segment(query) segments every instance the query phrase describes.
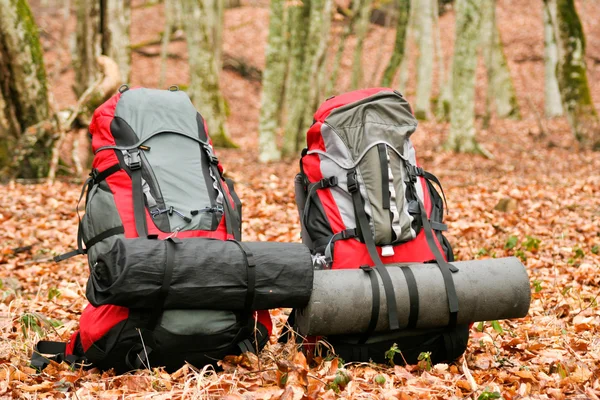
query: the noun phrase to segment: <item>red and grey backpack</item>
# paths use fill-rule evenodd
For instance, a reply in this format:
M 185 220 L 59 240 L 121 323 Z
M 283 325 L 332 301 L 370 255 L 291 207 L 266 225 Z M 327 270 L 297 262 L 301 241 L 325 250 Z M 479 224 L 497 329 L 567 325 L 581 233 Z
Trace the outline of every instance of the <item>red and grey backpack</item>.
M 452 359 L 464 351 L 468 337 L 468 326 L 455 326 L 458 304 L 452 276 L 458 269 L 447 262 L 454 259 L 449 241 L 442 234 L 447 228 L 443 222 L 444 202 L 433 185 L 442 186 L 436 177 L 422 169 L 417 163 L 415 150 L 410 140 L 417 127 L 417 122 L 407 101 L 396 91 L 384 87 L 354 91 L 333 97 L 324 102 L 314 114 L 314 121 L 307 133 L 307 148 L 303 150 L 300 162 L 300 172 L 296 178 L 296 197 L 302 223 L 302 239 L 325 269 L 361 268 L 370 274 L 375 304 L 379 304 L 379 287 L 375 273 L 380 276 L 384 288 L 391 331 L 399 329 L 393 286 L 385 266 L 389 264 L 434 262 L 439 266 L 445 281 L 451 316 L 451 325 L 443 334 L 413 333 L 411 340 L 404 340 L 398 334 L 386 337 L 372 335 L 377 321 L 378 307 L 374 307 L 369 330 L 357 340 L 346 338 L 327 338 L 344 359 L 354 361 L 383 360 L 383 354 L 397 341 L 408 362 L 411 354 L 436 347 L 438 359 Z M 417 285 L 408 285 L 412 311 L 418 303 Z M 415 281 L 409 268 L 402 268 L 408 282 Z M 409 331 L 416 326 L 416 314 L 409 318 Z M 456 342 L 452 347 L 439 344 L 450 340 Z
M 80 220 L 78 234 L 78 250 L 58 257 L 57 261 L 79 254 L 87 254 L 91 274 L 94 270 L 98 256 L 109 251 L 118 238 L 147 238 L 159 241 L 174 238 L 208 238 L 224 240 L 241 240 L 241 203 L 234 191 L 232 182 L 223 177 L 223 169 L 214 153 L 203 117 L 198 113 L 185 93 L 176 89 L 159 90 L 124 87 L 96 110 L 89 127 L 94 154 L 93 169 L 82 191 L 86 195 L 84 216 Z M 114 305 L 93 306 L 89 304 L 81 315 L 79 331 L 74 333 L 68 343 L 40 342 L 34 352 L 31 364 L 42 369 L 49 361 L 40 354 L 56 354 L 58 359 L 85 361 L 103 369 L 114 368 L 119 373 L 143 366 L 165 366 L 170 370 L 178 368 L 186 361 L 198 366 L 215 362 L 226 355 L 262 348 L 270 335 L 271 321 L 268 311 L 249 312 L 187 309 L 163 311 L 158 304 L 149 304 L 145 309 L 131 309 Z

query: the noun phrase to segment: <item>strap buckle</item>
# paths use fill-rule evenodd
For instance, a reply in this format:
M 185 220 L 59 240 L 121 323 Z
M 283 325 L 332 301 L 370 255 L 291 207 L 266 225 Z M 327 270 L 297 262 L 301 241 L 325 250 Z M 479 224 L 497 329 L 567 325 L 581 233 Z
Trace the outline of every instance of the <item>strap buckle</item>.
M 208 144 L 204 144 L 202 145 L 206 153 L 209 158 L 210 163 L 217 166 L 219 161 L 216 155 L 214 153 L 210 145 Z
M 142 164 L 141 162 L 140 151 L 139 149 L 134 149 L 129 151 L 130 158 L 130 162 L 129 166 L 130 170 L 137 170 L 141 168 Z
M 330 187 L 337 186 L 338 182 L 338 180 L 337 176 L 332 176 L 328 178 L 326 178 L 328 187 Z
M 370 273 L 374 271 L 374 270 L 371 266 L 365 265 L 361 265 L 359 268 L 363 271 L 367 273 Z
M 98 170 L 95 168 L 93 168 L 90 173 L 89 175 L 91 179 L 92 183 L 96 183 L 97 178 L 99 174 Z
M 358 183 L 356 178 L 357 176 L 356 171 L 349 171 L 347 175 L 347 187 L 349 192 L 352 193 L 356 192 L 358 189 Z

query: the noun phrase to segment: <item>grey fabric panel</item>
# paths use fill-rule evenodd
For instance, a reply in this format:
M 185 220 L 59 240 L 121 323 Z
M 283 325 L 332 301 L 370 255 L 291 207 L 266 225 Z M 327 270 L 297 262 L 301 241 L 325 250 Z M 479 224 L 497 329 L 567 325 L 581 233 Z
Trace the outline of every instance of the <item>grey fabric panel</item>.
M 334 110 L 327 118 L 325 122 L 333 128 L 348 147 L 355 160 L 361 152 L 374 142 L 382 140 L 388 143 L 399 151 L 404 150 L 404 143 L 416 129 L 417 121 L 411 114 L 409 105 L 404 98 L 392 92 L 381 92 L 377 94 Z M 369 130 L 368 136 L 362 132 L 363 128 Z
M 115 203 L 113 194 L 104 180 L 98 184 L 93 186 L 89 194 L 85 214 L 82 218 L 83 239 L 86 241 L 110 229 L 123 225 Z M 108 238 L 91 247 L 88 252 L 88 258 L 90 265 L 94 265 L 97 255 L 110 249 L 117 237 L 123 238 L 124 234 L 119 234 Z
M 357 168 L 359 179 L 365 185 L 361 185 L 361 194 L 365 202 L 365 211 L 369 217 L 376 244 L 381 245 L 391 244 L 394 231 L 391 227 L 389 210 L 383 208 L 382 178 L 381 165 L 378 150 L 374 144 L 382 141 L 399 152 L 404 156 L 408 157 L 406 143 L 417 126 L 417 121 L 413 116 L 405 99 L 395 93 L 381 92 L 373 96 L 334 110 L 325 122 L 326 129 L 339 138 L 336 143 L 336 153 L 327 146 L 327 151 L 331 156 L 345 164 L 347 159 L 355 161 L 366 151 Z M 390 169 L 394 178 L 394 186 L 396 197 L 396 207 L 401 211 L 399 217 L 399 226 L 395 227 L 396 232 L 400 231 L 400 236 L 393 242 L 407 241 L 415 236 L 411 228 L 412 217 L 408 216 L 405 194 L 404 178 L 406 174 L 403 160 L 391 150 L 391 162 Z M 337 149 L 343 144 L 349 154 L 344 154 Z
M 400 213 L 398 208 L 397 201 L 397 191 L 395 186 L 394 175 L 391 164 L 393 159 L 391 153 L 387 147 L 386 150 L 386 156 L 388 168 L 388 181 L 387 186 L 389 191 L 390 197 L 390 211 L 389 209 L 391 223 L 391 227 L 393 234 L 393 239 L 398 239 L 401 235 Z
M 365 200 L 365 211 L 369 217 L 374 239 L 376 244 L 381 245 L 390 243 L 392 239 L 392 232 L 390 224 L 389 211 L 383 208 L 382 177 L 379 154 L 376 146 L 370 149 L 359 164 L 358 170 L 363 182 L 361 186 L 361 194 Z M 357 134 L 362 134 L 362 132 L 357 132 Z
M 129 124 L 140 140 L 142 140 L 155 133 L 164 131 L 177 132 L 191 137 L 198 138 L 198 128 L 196 118 L 197 111 L 185 92 L 141 88 L 126 91 L 122 94 L 115 111 L 115 116 L 122 118 Z
M 176 309 L 172 310 L 166 310 L 163 312 L 159 323 L 162 328 L 173 334 L 180 335 L 205 335 L 216 334 L 232 328 L 236 323 L 236 318 L 234 313 L 230 311 L 208 310 L 193 310 Z
M 169 216 L 169 223 L 172 231 L 179 230 L 193 230 L 198 229 L 211 230 L 212 214 L 208 213 L 200 213 L 195 216 L 191 215 L 190 211 L 212 206 L 202 170 L 201 157 L 205 156 L 198 143 L 192 141 L 181 135 L 167 133 L 155 136 L 145 143 L 152 149 L 145 153 L 160 187 L 166 208 L 172 207 L 186 216 L 192 218 L 191 223 L 186 223 L 176 212 Z M 195 113 L 193 121 L 195 122 Z
M 323 177 L 338 176 L 338 185 L 330 189 L 335 202 L 340 212 L 343 222 L 347 229 L 352 229 L 356 228 L 356 222 L 351 195 L 347 191 L 347 171 L 342 168 L 330 159 L 326 157 L 319 155 L 321 162 L 320 164 Z M 324 124 L 320 127 L 325 147 L 327 152 L 337 159 L 353 160 L 345 144 L 335 132 L 328 125 Z

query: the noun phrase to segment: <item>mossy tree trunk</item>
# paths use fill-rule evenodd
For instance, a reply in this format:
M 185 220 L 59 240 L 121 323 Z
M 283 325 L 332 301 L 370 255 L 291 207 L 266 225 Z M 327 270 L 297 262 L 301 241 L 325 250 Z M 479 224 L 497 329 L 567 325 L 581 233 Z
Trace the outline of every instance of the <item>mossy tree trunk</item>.
M 372 0 L 353 0 L 360 2 L 356 24 L 356 44 L 353 57 L 353 62 L 351 78 L 351 89 L 357 89 L 363 85 L 363 71 L 362 58 L 364 45 L 364 41 L 367 35 L 370 22 L 370 16 L 372 5 Z
M 582 146 L 600 150 L 600 121 L 592 99 L 588 83 L 585 59 L 585 39 L 583 29 L 575 7 L 574 0 L 546 0 L 550 8 L 554 26 L 558 52 L 557 76 L 563 107 L 572 130 L 577 140 Z
M 556 70 L 558 61 L 558 53 L 550 9 L 547 2 L 544 2 L 543 19 L 544 17 L 544 63 L 545 67 L 544 71 L 545 75 L 545 116 L 551 118 L 563 115 L 563 111 L 558 83 L 556 74 Z
M 0 170 L 8 176 L 18 176 L 26 178 L 41 178 L 47 174 L 51 157 L 52 145 L 55 139 L 51 129 L 43 130 L 33 128 L 41 122 L 50 119 L 51 115 L 42 50 L 39 40 L 38 30 L 26 0 L 0 0 Z
M 262 78 L 262 89 L 261 106 L 259 120 L 259 160 L 263 162 L 276 161 L 282 157 L 277 145 L 277 130 L 281 121 L 282 101 L 284 93 L 287 61 L 286 25 L 285 0 L 272 0 L 270 5 L 269 30 L 265 57 L 266 63 Z
M 486 112 L 488 119 L 491 112 L 491 106 L 495 105 L 497 115 L 502 118 L 507 118 L 520 119 L 520 113 L 515 90 L 508 66 L 507 60 L 504 52 L 499 30 L 496 21 L 495 0 L 482 0 L 481 9 L 482 13 L 481 20 L 481 32 L 483 52 L 488 78 L 488 85 L 486 105 Z
M 228 135 L 226 127 L 226 107 L 224 99 L 220 92 L 219 73 L 214 53 L 213 38 L 211 30 L 212 26 L 207 17 L 210 13 L 208 9 L 211 5 L 209 0 L 182 0 L 182 7 L 188 51 L 190 74 L 190 84 L 188 92 L 194 103 L 206 121 L 210 135 L 215 146 L 228 147 L 236 147 Z
M 305 83 L 306 63 L 310 56 L 310 51 L 307 40 L 309 32 L 310 18 L 310 8 L 312 5 L 312 1 L 306 0 L 304 2 L 291 4 L 288 8 L 289 62 L 286 79 L 285 104 L 286 118 L 284 130 L 284 141 L 282 147 L 282 154 L 285 156 L 291 156 L 295 155 L 299 147 L 300 137 L 299 133 L 304 115 L 304 107 L 306 107 L 308 100 L 308 89 L 306 88 L 307 82 Z
M 408 27 L 411 4 L 411 0 L 399 0 L 398 11 L 398 17 L 396 29 L 396 33 L 393 53 L 383 75 L 382 82 L 382 86 L 387 87 L 391 86 L 398 69 L 405 55 L 405 46 Z
M 419 54 L 417 62 L 417 86 L 415 108 L 415 117 L 422 120 L 428 119 L 430 112 L 430 104 L 432 85 L 433 61 L 433 37 L 432 33 L 433 19 L 433 0 L 416 0 L 416 11 L 419 28 L 419 40 L 418 42 Z
M 131 0 L 102 0 L 101 5 L 101 53 L 113 59 L 119 67 L 122 83 L 126 83 L 130 82 L 131 64 L 130 35 L 131 13 Z
M 449 136 L 444 147 L 457 152 L 481 153 L 481 149 L 476 140 L 474 107 L 475 93 L 475 72 L 477 61 L 477 47 L 480 30 L 481 2 L 477 0 L 456 0 L 456 24 L 454 52 L 452 70 L 452 106 L 450 112 L 451 123 Z

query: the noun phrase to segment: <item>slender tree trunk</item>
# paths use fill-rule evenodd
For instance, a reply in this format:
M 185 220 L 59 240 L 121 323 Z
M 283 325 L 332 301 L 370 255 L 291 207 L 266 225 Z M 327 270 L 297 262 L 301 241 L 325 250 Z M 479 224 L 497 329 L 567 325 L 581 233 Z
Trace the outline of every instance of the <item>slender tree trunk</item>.
M 352 31 L 359 13 L 360 1 L 352 1 L 352 7 L 350 11 L 350 15 L 347 23 L 344 27 L 341 35 L 333 63 L 332 70 L 325 92 L 327 97 L 333 95 L 336 87 L 338 75 L 342 57 L 345 49 L 346 42 Z
M 416 0 L 417 7 L 417 16 L 420 26 L 419 43 L 419 54 L 417 64 L 417 86 L 415 108 L 415 116 L 419 119 L 426 120 L 430 114 L 430 104 L 432 84 L 433 62 L 433 40 L 432 29 L 433 17 L 432 13 L 433 9 L 432 0 Z
M 33 127 L 51 117 L 42 49 L 39 40 L 38 30 L 26 0 L 0 0 L 0 170 L 10 176 L 19 176 L 27 178 L 40 178 L 45 176 L 48 171 L 54 137 L 50 130 L 39 131 Z
M 409 16 L 407 29 L 405 42 L 404 55 L 408 54 L 408 49 L 412 43 L 418 43 L 419 37 L 419 31 L 417 21 L 417 17 L 415 0 L 413 0 L 409 12 Z M 400 69 L 398 87 L 398 91 L 403 92 L 404 91 L 409 77 L 410 57 L 403 57 L 399 69 Z
M 308 104 L 305 108 L 304 124 L 307 129 L 311 121 L 313 112 L 320 102 L 325 80 L 326 66 L 326 57 L 330 42 L 330 34 L 333 0 L 323 0 L 321 9 L 315 9 L 312 13 L 316 19 L 313 23 L 311 17 L 311 23 L 315 28 L 309 40 L 314 40 L 317 45 L 315 53 L 312 57 L 308 74 L 309 92 Z M 301 138 L 305 138 L 306 129 L 303 129 Z
M 164 20 L 165 18 L 163 35 L 161 40 L 160 61 L 160 70 L 158 86 L 160 88 L 164 88 L 166 77 L 167 67 L 168 49 L 173 28 L 174 24 L 174 4 L 177 0 L 164 0 Z
M 405 47 L 411 4 L 410 0 L 399 0 L 398 18 L 396 32 L 396 36 L 393 53 L 383 75 L 382 82 L 382 86 L 387 87 L 391 87 L 393 80 L 405 54 Z
M 102 36 L 101 50 L 102 54 L 107 56 L 114 60 L 119 67 L 122 83 L 130 82 L 131 63 L 130 36 L 129 32 L 131 20 L 131 0 L 104 0 L 101 2 L 102 7 L 101 12 L 101 38 Z
M 305 0 L 302 4 L 292 4 L 288 9 L 290 58 L 288 73 L 286 81 L 285 104 L 285 108 L 287 113 L 282 150 L 283 156 L 290 156 L 295 155 L 298 149 L 300 140 L 299 133 L 304 114 L 304 109 L 308 102 L 308 92 L 305 80 L 306 66 L 307 60 L 310 60 L 310 50 L 307 39 L 309 33 L 310 17 L 310 11 L 313 1 Z
M 353 58 L 353 65 L 351 79 L 351 89 L 358 89 L 363 83 L 363 73 L 362 58 L 364 43 L 364 41 L 367 35 L 369 26 L 372 0 L 355 0 L 360 2 L 359 14 L 356 23 L 356 45 Z
M 285 18 L 285 0 L 272 0 L 270 7 L 269 31 L 266 52 L 266 64 L 262 78 L 262 88 L 261 107 L 259 121 L 259 160 L 263 162 L 276 161 L 282 157 L 277 145 L 277 129 L 281 120 L 281 105 L 284 93 L 287 55 L 287 46 L 285 38 L 286 27 Z
M 452 95 L 453 101 L 450 113 L 451 124 L 449 136 L 445 144 L 446 148 L 458 152 L 482 153 L 482 151 L 476 140 L 476 133 L 474 120 L 475 72 L 477 61 L 477 46 L 480 33 L 479 24 L 480 26 L 481 4 L 479 0 L 457 0 L 456 7 L 456 28 L 452 74 Z
M 73 57 L 73 66 L 75 73 L 75 81 L 73 87 L 75 93 L 78 97 L 90 86 L 98 79 L 99 75 L 96 60 L 101 53 L 102 49 L 102 38 L 100 30 L 101 18 L 100 2 L 96 0 L 76 0 L 76 12 L 77 20 L 75 36 L 76 42 Z
M 551 118 L 563 115 L 563 111 L 558 83 L 556 73 L 558 58 L 558 51 L 548 2 L 544 2 L 544 8 L 543 12 L 544 20 L 544 39 L 545 89 L 545 116 Z
M 562 104 L 575 137 L 582 146 L 600 150 L 600 121 L 592 99 L 588 84 L 585 60 L 585 39 L 583 29 L 577 13 L 573 0 L 546 0 L 551 12 L 557 45 L 558 53 L 557 75 L 558 83 L 561 94 Z
M 486 103 L 489 106 L 486 113 L 489 118 L 491 105 L 494 104 L 496 109 L 497 115 L 502 118 L 512 118 L 516 119 L 520 118 L 520 114 L 515 90 L 510 73 L 496 21 L 495 0 L 482 0 L 481 32 L 484 57 L 488 76 L 488 87 Z
M 434 32 L 434 39 L 436 60 L 438 68 L 438 86 L 439 90 L 436 104 L 436 108 L 434 111 L 437 120 L 448 120 L 449 116 L 449 110 L 451 93 L 451 88 L 448 82 L 452 73 L 446 71 L 443 48 L 442 46 L 441 33 L 439 21 L 439 5 L 437 0 L 433 0 Z
M 230 147 L 236 147 L 228 136 L 225 123 L 226 119 L 226 108 L 224 99 L 220 92 L 219 76 L 215 59 L 213 43 L 211 36 L 211 27 L 207 17 L 211 13 L 207 12 L 209 0 L 182 0 L 182 5 L 188 50 L 190 70 L 190 80 L 189 93 L 194 103 L 207 122 L 209 133 L 215 146 Z

